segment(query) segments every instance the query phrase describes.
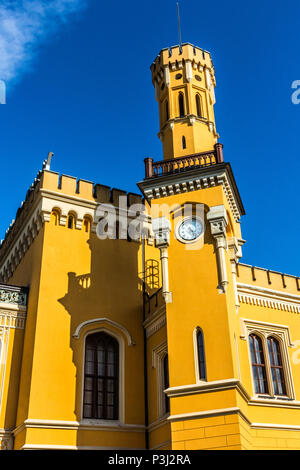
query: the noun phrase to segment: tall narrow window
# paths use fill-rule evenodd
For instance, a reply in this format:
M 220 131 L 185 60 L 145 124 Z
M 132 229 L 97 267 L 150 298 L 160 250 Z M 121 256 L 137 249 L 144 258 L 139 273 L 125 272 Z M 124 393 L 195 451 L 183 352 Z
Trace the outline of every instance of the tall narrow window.
M 200 94 L 196 94 L 196 105 L 197 115 L 198 117 L 202 117 L 201 100 L 200 96 L 198 95 Z
M 199 376 L 200 380 L 206 380 L 206 369 L 205 360 L 204 341 L 203 334 L 202 330 L 198 329 L 197 334 L 197 346 L 198 358 Z
M 170 120 L 169 119 L 169 105 L 168 100 L 166 100 L 165 105 L 165 111 L 166 121 Z
M 182 138 L 182 149 L 186 149 L 186 139 L 184 135 Z
M 279 341 L 272 337 L 270 337 L 267 339 L 270 362 L 271 372 L 274 391 L 274 395 L 286 395 L 286 388 L 285 384 L 283 367 L 282 362 L 280 347 Z
M 268 394 L 268 387 L 267 383 L 265 362 L 262 341 L 259 336 L 252 333 L 249 337 L 251 358 L 253 374 L 255 391 L 258 394 Z
M 88 336 L 86 340 L 85 363 L 84 398 L 83 407 L 83 417 L 86 418 L 110 420 L 117 420 L 119 417 L 118 407 L 119 399 L 119 347 L 118 341 L 104 332 L 93 334 Z
M 88 217 L 84 217 L 83 222 L 83 228 L 84 232 L 88 233 L 90 232 L 91 222 L 89 218 Z
M 73 229 L 75 225 L 75 219 L 74 215 L 70 214 L 68 217 L 67 222 L 67 226 L 69 229 Z
M 164 389 L 165 391 L 168 387 L 169 389 L 169 370 L 168 359 L 168 355 L 167 353 L 164 357 L 163 362 L 163 383 Z M 170 412 L 170 400 L 168 396 L 166 394 L 165 397 L 165 412 L 168 413 Z
M 178 97 L 179 103 L 179 115 L 180 117 L 184 117 L 185 115 L 184 98 L 184 96 L 182 92 L 179 93 L 179 99 Z
M 58 210 L 54 209 L 51 214 L 51 222 L 55 225 L 59 225 L 60 219 L 60 214 Z

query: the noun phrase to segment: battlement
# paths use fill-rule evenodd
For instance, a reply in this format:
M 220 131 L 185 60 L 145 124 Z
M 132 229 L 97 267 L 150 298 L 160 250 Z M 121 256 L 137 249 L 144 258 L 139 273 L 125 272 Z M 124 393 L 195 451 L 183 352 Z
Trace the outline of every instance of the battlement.
M 107 203 L 119 206 L 119 196 L 127 196 L 127 207 L 137 203 L 141 204 L 143 200 L 141 195 L 120 190 L 81 179 L 75 177 L 57 173 L 49 170 L 44 170 L 39 172 L 33 183 L 27 191 L 25 199 L 17 211 L 15 218 L 10 225 L 6 232 L 5 236 L 0 245 L 0 267 L 3 263 L 10 264 L 10 257 L 21 259 L 23 253 L 27 250 L 39 231 L 43 223 L 49 221 L 51 212 L 55 208 L 60 207 L 60 201 L 66 201 L 63 205 L 65 211 L 71 210 L 79 215 L 76 224 L 76 228 L 81 228 L 82 220 L 84 214 L 88 215 L 93 218 L 93 215 L 98 203 Z M 61 224 L 65 225 L 67 213 L 62 213 Z M 11 277 L 7 274 L 6 278 Z M 15 252 L 19 254 L 16 257 Z M 44 205 L 43 200 L 46 201 Z
M 162 49 L 158 55 L 153 62 L 150 68 L 151 68 L 153 80 L 159 74 L 164 67 L 168 66 L 172 69 L 177 69 L 182 68 L 185 62 L 190 62 L 196 67 L 201 67 L 210 69 L 213 77 L 214 75 L 214 68 L 210 52 L 204 50 L 189 43 L 184 43 L 181 47 L 178 45 L 168 48 Z
M 128 200 L 128 206 L 134 203 L 142 203 L 142 196 L 137 194 L 114 188 L 104 185 L 94 183 L 86 180 L 80 179 L 79 180 L 75 177 L 48 171 L 44 171 L 43 174 L 40 189 L 43 190 L 47 190 L 63 194 L 64 195 L 71 196 L 99 203 L 111 203 L 118 206 L 120 196 L 126 196 Z
M 237 282 L 242 284 L 246 284 L 278 291 L 286 292 L 299 295 L 300 291 L 300 278 L 296 276 L 275 271 L 259 267 L 249 265 L 241 263 L 237 264 Z

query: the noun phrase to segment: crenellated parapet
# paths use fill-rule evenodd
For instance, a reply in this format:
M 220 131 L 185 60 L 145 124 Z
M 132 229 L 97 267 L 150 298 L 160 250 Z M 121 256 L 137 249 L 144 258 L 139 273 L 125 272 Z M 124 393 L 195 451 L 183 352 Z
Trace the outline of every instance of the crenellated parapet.
M 142 196 L 88 181 L 50 171 L 44 170 L 39 173 L 27 192 L 25 200 L 17 211 L 16 217 L 7 231 L 5 237 L 0 246 L 0 280 L 7 283 L 17 267 L 41 230 L 45 223 L 50 223 L 51 217 L 54 212 L 58 214 L 58 226 L 67 227 L 68 218 L 71 213 L 74 217 L 75 223 L 74 230 L 82 230 L 84 221 L 87 217 L 91 224 L 91 231 L 95 233 L 97 222 L 95 216 L 96 210 L 100 203 L 118 207 L 120 196 L 123 196 L 123 207 L 125 199 L 125 210 L 130 214 L 129 207 L 133 204 L 142 204 Z
M 215 87 L 216 84 L 215 79 L 215 72 L 214 67 L 210 53 L 189 43 L 186 43 L 181 46 L 177 45 L 169 48 L 162 49 L 154 61 L 151 66 L 153 84 L 162 82 L 164 79 L 167 86 L 169 85 L 168 69 L 171 71 L 180 70 L 185 68 L 187 78 L 192 78 L 191 70 L 202 72 L 207 68 L 210 72 L 211 78 Z
M 214 114 L 215 94 L 214 90 L 216 85 L 215 72 L 210 53 L 188 43 L 181 46 L 176 46 L 162 50 L 151 65 L 152 81 L 155 88 L 155 96 L 159 106 L 159 115 L 160 129 L 158 135 L 163 145 L 163 152 L 165 160 L 203 152 L 212 149 L 217 142 L 219 136 L 216 130 Z

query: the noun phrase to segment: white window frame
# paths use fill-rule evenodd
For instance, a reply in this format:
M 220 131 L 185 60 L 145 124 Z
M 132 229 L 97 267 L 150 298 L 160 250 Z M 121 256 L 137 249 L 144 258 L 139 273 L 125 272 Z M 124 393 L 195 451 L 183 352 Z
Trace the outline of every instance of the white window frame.
M 125 346 L 123 337 L 117 333 L 105 327 L 100 327 L 95 329 L 88 331 L 84 334 L 83 341 L 82 379 L 81 388 L 81 395 L 80 418 L 81 416 L 80 424 L 93 425 L 100 426 L 98 425 L 111 426 L 118 426 L 125 423 L 125 353 Z M 99 332 L 103 332 L 109 335 L 117 340 L 119 345 L 119 394 L 118 398 L 119 408 L 119 419 L 117 420 L 92 419 L 83 417 L 84 392 L 85 370 L 86 339 L 89 336 Z
M 195 375 L 196 379 L 196 383 L 202 384 L 207 383 L 207 367 L 206 360 L 205 347 L 204 334 L 203 329 L 199 326 L 198 326 L 194 329 L 193 334 L 194 355 Z M 203 336 L 204 349 L 205 369 L 206 376 L 206 380 L 200 379 L 199 363 L 198 344 L 197 339 L 197 335 L 199 331 L 201 331 Z
M 166 412 L 165 402 L 164 383 L 164 369 L 163 364 L 164 358 L 168 353 L 167 343 L 165 340 L 164 342 L 155 347 L 152 351 L 152 367 L 156 369 L 157 373 L 156 372 L 157 386 L 157 410 L 158 418 L 169 416 L 169 412 Z
M 241 338 L 247 341 L 248 352 L 251 374 L 252 387 L 254 392 L 254 397 L 257 398 L 259 397 L 295 400 L 295 394 L 289 355 L 288 348 L 294 346 L 291 340 L 289 326 L 262 322 L 248 319 L 241 319 L 241 327 L 242 333 Z M 268 394 L 260 394 L 255 392 L 255 389 L 253 373 L 249 337 L 252 334 L 259 336 L 262 341 L 262 345 L 264 354 L 266 376 L 268 387 Z M 267 340 L 271 336 L 279 342 L 286 391 L 286 395 L 275 395 L 274 391 Z

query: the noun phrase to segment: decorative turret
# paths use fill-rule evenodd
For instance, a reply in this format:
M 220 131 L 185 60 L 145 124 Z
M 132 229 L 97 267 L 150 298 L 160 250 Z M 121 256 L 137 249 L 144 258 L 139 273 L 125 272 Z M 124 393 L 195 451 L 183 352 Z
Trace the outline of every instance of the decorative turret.
M 210 53 L 187 43 L 180 46 L 176 46 L 169 49 L 163 49 L 157 57 L 151 66 L 152 76 L 152 81 L 155 87 L 156 96 L 159 106 L 160 131 L 158 135 L 162 142 L 164 159 L 170 159 L 204 152 L 213 150 L 218 138 L 215 126 L 214 111 L 215 96 L 214 92 L 215 84 L 214 67 L 211 58 Z

